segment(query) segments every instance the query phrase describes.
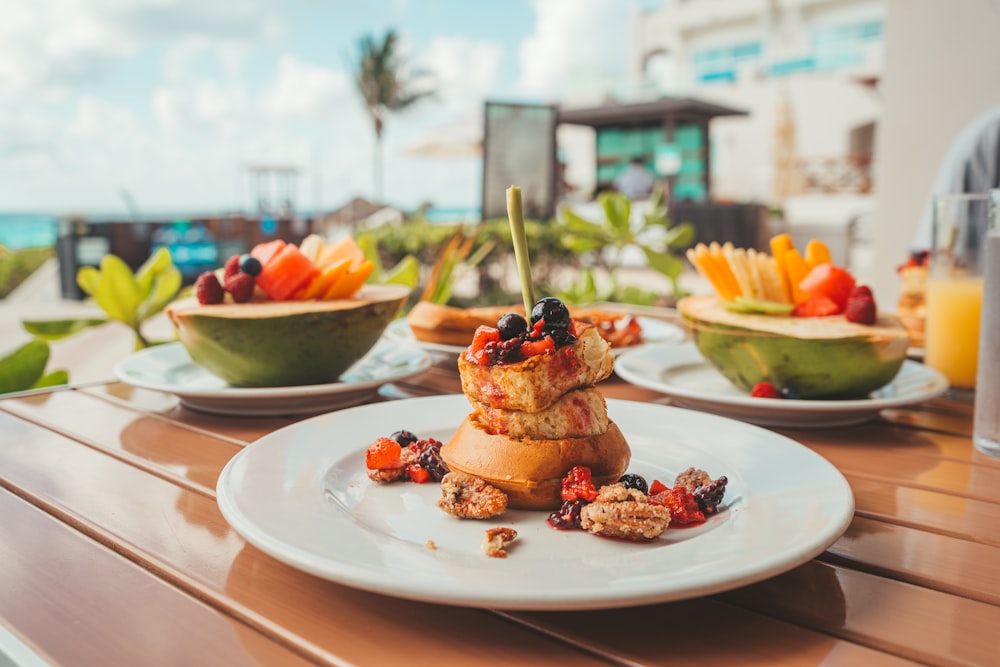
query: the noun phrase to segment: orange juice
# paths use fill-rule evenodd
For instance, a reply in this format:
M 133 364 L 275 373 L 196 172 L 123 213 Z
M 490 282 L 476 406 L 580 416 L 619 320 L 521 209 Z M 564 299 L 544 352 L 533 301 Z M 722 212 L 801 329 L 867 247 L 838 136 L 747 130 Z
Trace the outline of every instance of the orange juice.
M 982 277 L 932 277 L 928 280 L 924 363 L 945 375 L 953 386 L 970 388 L 975 386 L 978 354 L 980 319 L 984 281 Z

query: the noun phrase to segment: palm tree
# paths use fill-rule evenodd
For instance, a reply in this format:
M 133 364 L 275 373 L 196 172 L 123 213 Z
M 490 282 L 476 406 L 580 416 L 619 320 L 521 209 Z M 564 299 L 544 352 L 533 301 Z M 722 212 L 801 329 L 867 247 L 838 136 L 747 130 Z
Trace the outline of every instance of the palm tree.
M 431 89 L 419 87 L 419 82 L 428 75 L 424 70 L 410 70 L 398 52 L 399 39 L 395 30 L 389 29 L 380 41 L 372 34 L 364 35 L 358 42 L 358 60 L 355 71 L 355 82 L 372 120 L 376 139 L 374 170 L 375 199 L 382 200 L 382 136 L 387 113 L 405 110 L 421 99 L 434 96 L 435 92 Z

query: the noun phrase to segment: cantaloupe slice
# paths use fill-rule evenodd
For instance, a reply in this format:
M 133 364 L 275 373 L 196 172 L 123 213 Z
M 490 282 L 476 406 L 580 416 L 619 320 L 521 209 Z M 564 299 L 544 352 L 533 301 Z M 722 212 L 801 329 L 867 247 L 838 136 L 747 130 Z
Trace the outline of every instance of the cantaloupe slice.
M 322 236 L 318 234 L 308 234 L 298 246 L 302 254 L 319 266 L 319 256 L 325 246 L 325 242 Z
M 807 244 L 805 251 L 805 259 L 811 268 L 824 264 L 832 263 L 832 256 L 828 246 L 818 239 L 812 239 Z

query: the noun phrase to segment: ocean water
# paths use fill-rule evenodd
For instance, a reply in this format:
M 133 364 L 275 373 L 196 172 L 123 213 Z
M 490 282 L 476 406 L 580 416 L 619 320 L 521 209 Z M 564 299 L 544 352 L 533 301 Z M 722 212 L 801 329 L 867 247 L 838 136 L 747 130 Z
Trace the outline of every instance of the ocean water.
M 0 213 L 0 245 L 12 250 L 18 250 L 28 248 L 50 247 L 56 244 L 58 218 L 41 214 L 10 214 Z

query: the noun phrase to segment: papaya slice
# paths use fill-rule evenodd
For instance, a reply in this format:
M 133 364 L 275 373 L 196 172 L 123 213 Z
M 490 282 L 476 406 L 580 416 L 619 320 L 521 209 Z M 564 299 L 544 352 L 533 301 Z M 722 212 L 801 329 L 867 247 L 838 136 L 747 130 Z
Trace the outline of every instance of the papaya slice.
M 327 292 L 324 296 L 324 300 L 329 300 L 349 297 L 359 290 L 374 269 L 374 263 L 366 259 L 356 268 L 341 277 Z
M 326 293 L 347 273 L 350 266 L 350 260 L 345 259 L 322 270 L 320 274 L 304 287 L 297 292 L 294 297 L 295 300 L 324 299 Z
M 805 251 L 805 259 L 809 266 L 814 268 L 822 264 L 832 263 L 832 257 L 828 245 L 817 239 L 812 239 L 807 244 Z

